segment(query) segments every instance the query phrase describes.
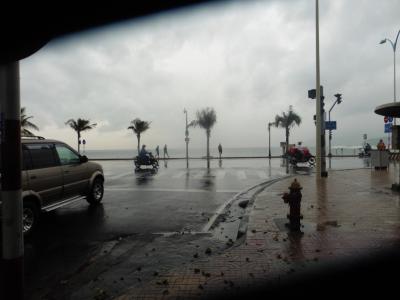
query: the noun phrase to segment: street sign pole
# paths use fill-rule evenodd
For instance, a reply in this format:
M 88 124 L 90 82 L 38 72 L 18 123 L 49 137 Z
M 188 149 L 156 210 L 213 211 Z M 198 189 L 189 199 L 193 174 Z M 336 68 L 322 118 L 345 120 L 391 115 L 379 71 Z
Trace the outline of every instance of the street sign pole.
M 329 152 L 328 154 L 329 158 L 332 158 L 331 157 L 332 155 L 331 150 L 331 143 L 332 135 L 332 131 L 333 130 L 329 129 Z M 329 123 L 331 123 L 330 112 L 332 111 L 330 110 L 329 109 L 328 118 Z M 331 159 L 330 159 L 329 160 L 329 164 L 331 161 Z M 331 165 L 328 167 L 331 168 Z
M 384 133 L 388 133 L 387 144 L 387 148 L 390 149 L 391 147 L 391 140 L 390 136 L 392 132 L 392 127 L 393 117 L 389 117 L 385 116 L 384 119 Z
M 326 169 L 326 132 L 325 128 L 326 124 L 325 119 L 326 121 L 324 106 L 324 100 L 323 89 L 321 86 L 321 93 L 320 97 L 321 105 L 320 103 L 321 111 L 321 177 L 327 177 L 328 173 Z

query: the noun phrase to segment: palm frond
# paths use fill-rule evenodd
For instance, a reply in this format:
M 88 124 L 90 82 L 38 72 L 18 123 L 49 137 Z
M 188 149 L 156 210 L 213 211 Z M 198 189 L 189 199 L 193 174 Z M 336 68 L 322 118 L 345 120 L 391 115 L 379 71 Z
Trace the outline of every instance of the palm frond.
M 21 134 L 25 134 L 27 136 L 33 136 L 35 135 L 26 128 L 29 128 L 34 129 L 39 131 L 39 130 L 38 126 L 28 120 L 34 117 L 32 116 L 27 116 L 26 113 L 26 109 L 25 107 L 21 107 L 20 112 L 21 131 Z
M 140 120 L 142 119 L 137 118 L 132 121 L 131 122 L 131 126 L 128 127 L 128 129 L 132 129 L 136 134 L 140 134 L 145 131 L 149 129 L 150 127 L 151 122 L 145 121 Z
M 300 125 L 301 123 L 301 117 L 297 114 L 291 109 L 288 109 L 290 110 L 286 113 L 287 112 L 282 112 L 282 115 L 276 115 L 275 120 L 275 126 L 277 127 L 286 128 L 290 128 L 295 126 L 296 125 Z
M 204 129 L 209 130 L 213 127 L 216 122 L 216 114 L 214 109 L 209 107 L 208 107 L 204 109 L 196 112 L 196 115 L 197 119 L 193 122 L 193 126 L 199 126 L 203 128 Z
M 78 118 L 77 120 L 71 119 L 70 119 L 64 123 L 67 125 L 68 125 L 74 130 L 78 132 L 84 131 L 92 129 L 97 125 L 96 123 L 92 124 L 90 124 L 90 121 L 85 119 Z

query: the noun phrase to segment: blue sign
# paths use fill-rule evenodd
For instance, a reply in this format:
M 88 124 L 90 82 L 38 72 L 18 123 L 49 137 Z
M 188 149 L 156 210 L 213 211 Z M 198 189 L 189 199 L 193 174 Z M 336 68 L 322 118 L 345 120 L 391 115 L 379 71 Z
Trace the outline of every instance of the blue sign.
M 393 117 L 388 117 L 388 122 L 391 123 L 393 122 Z
M 337 129 L 336 125 L 336 121 L 326 121 L 325 124 L 325 130 L 335 130 Z
M 388 133 L 392 132 L 392 123 L 388 123 L 384 124 L 384 133 Z

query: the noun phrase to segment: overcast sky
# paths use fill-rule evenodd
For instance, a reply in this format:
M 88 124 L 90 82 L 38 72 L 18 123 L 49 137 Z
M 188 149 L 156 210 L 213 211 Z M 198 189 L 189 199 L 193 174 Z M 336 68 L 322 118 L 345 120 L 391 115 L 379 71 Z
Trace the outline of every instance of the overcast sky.
M 76 148 L 76 135 L 64 122 L 71 118 L 86 118 L 99 125 L 95 129 L 84 133 L 88 149 L 135 149 L 137 141 L 131 130 L 127 130 L 131 120 L 138 118 L 151 122 L 150 129 L 142 135 L 142 140 L 151 149 L 158 145 L 168 144 L 169 148 L 184 148 L 185 117 L 184 108 L 188 110 L 189 121 L 194 118 L 197 110 L 210 106 L 216 110 L 217 120 L 211 134 L 211 148 L 221 143 L 226 147 L 266 147 L 268 138 L 267 124 L 291 105 L 302 118 L 302 125 L 291 130 L 291 142 L 301 141 L 310 146 L 315 146 L 315 100 L 307 99 L 307 90 L 315 87 L 315 1 L 311 0 L 293 1 L 230 1 L 219 4 L 209 4 L 122 23 L 53 41 L 20 63 L 21 83 L 21 105 L 26 107 L 28 115 L 35 116 L 32 120 L 40 129 L 39 135 L 62 140 Z M 369 138 L 383 137 L 383 117 L 374 113 L 375 106 L 393 101 L 393 51 L 389 42 L 380 46 L 379 41 L 386 37 L 394 40 L 400 27 L 400 0 L 377 0 L 321 0 L 320 5 L 320 33 L 321 83 L 324 87 L 326 109 L 330 108 L 334 101 L 334 94 L 343 93 L 343 102 L 332 110 L 331 119 L 338 121 L 338 130 L 334 132 L 333 145 L 354 145 L 362 143 L 362 134 L 367 133 Z M 204 147 L 206 142 L 205 131 L 199 128 L 190 129 L 191 147 Z M 284 129 L 272 128 L 271 133 L 272 144 L 277 147 L 284 138 Z

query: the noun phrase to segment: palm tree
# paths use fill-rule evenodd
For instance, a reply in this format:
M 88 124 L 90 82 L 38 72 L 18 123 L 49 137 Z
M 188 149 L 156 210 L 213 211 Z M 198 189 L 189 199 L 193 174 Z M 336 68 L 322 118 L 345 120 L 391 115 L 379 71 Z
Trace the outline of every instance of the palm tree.
M 81 132 L 84 131 L 92 129 L 97 125 L 96 123 L 92 124 L 90 124 L 90 122 L 91 121 L 79 118 L 77 120 L 71 119 L 68 120 L 65 124 L 70 126 L 71 128 L 77 132 L 78 140 L 78 153 L 80 153 L 80 144 Z
M 195 126 L 199 126 L 206 130 L 207 142 L 207 167 L 209 170 L 210 166 L 210 161 L 209 142 L 211 130 L 211 129 L 214 125 L 216 122 L 216 114 L 213 108 L 208 107 L 200 111 L 197 111 L 196 115 L 197 119 L 195 120 L 193 125 Z
M 27 116 L 26 113 L 26 109 L 25 107 L 21 107 L 20 111 L 21 129 L 21 135 L 24 136 L 34 136 L 34 135 L 28 128 L 34 129 L 39 131 L 39 128 L 33 123 L 28 120 L 34 117 L 32 116 Z
M 274 123 L 276 127 L 280 127 L 285 129 L 286 139 L 286 153 L 289 145 L 289 141 L 290 129 L 296 125 L 300 126 L 301 122 L 301 117 L 295 113 L 292 109 L 292 106 L 289 106 L 289 109 L 287 113 L 283 111 L 282 115 L 276 115 L 275 119 L 275 123 Z
M 128 127 L 128 129 L 132 129 L 132 131 L 136 134 L 138 142 L 137 148 L 138 152 L 138 156 L 139 155 L 140 149 L 140 141 L 141 133 L 145 131 L 150 128 L 149 126 L 151 122 L 143 121 L 138 118 L 137 118 L 132 121 L 131 122 L 131 126 Z

